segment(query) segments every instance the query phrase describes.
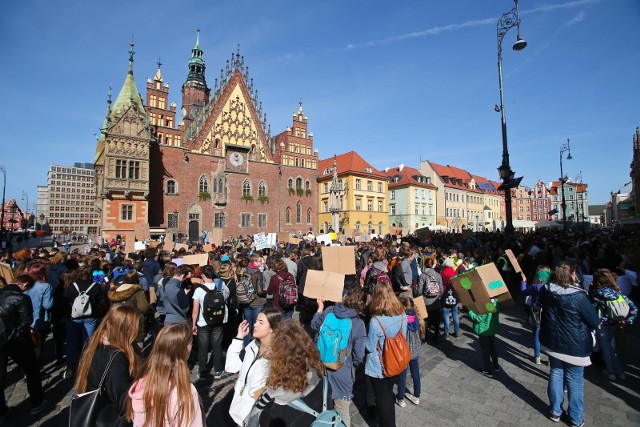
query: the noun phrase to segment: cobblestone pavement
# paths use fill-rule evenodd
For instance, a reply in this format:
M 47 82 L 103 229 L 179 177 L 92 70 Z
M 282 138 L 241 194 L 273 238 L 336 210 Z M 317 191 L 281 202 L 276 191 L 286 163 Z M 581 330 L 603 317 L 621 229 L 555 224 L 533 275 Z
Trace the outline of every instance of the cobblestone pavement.
M 397 426 L 429 426 L 444 425 L 483 426 L 533 426 L 556 425 L 547 419 L 548 403 L 546 393 L 548 366 L 544 355 L 542 365 L 534 365 L 530 346 L 531 334 L 523 323 L 524 315 L 518 305 L 505 309 L 501 316 L 498 351 L 503 371 L 491 379 L 480 374 L 481 359 L 477 347 L 477 340 L 472 331 L 470 322 L 466 316 L 462 316 L 462 336 L 456 339 L 443 340 L 436 346 L 423 344 L 420 365 L 422 391 L 420 407 L 408 402 L 405 408 L 396 407 Z M 602 372 L 602 364 L 596 363 L 585 370 L 585 421 L 587 426 L 623 426 L 640 425 L 640 343 L 636 337 L 628 333 L 623 357 L 628 364 L 626 369 L 627 380 L 610 383 Z M 5 392 L 10 406 L 14 407 L 13 416 L 5 421 L 0 426 L 68 426 L 68 407 L 72 391 L 72 380 L 62 379 L 62 367 L 54 367 L 46 357 L 51 354 L 51 347 L 46 347 L 43 373 L 45 393 L 52 404 L 39 419 L 30 416 L 25 381 L 19 378 L 17 366 L 10 364 Z M 233 425 L 227 414 L 236 375 L 227 375 L 211 384 L 198 385 L 206 410 L 208 425 L 222 426 Z M 366 405 L 361 393 L 356 392 L 355 405 L 351 406 L 353 427 L 376 426 L 375 421 L 367 417 Z M 409 376 L 407 390 L 412 391 L 412 384 Z

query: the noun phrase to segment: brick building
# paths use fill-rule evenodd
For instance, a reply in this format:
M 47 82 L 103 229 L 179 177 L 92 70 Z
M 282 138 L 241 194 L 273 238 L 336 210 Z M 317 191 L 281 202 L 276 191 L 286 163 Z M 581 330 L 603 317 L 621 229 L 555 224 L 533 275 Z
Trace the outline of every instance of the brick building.
M 304 232 L 317 229 L 316 192 L 317 152 L 313 147 L 313 135 L 308 132 L 308 121 L 300 103 L 289 128 L 273 137 L 252 79 L 239 51 L 233 54 L 211 89 L 207 86 L 205 74 L 205 64 L 198 35 L 188 66 L 188 76 L 182 87 L 182 103 L 180 122 L 176 118 L 176 103 L 169 104 L 169 84 L 163 81 L 160 62 L 153 78 L 147 79 L 146 106 L 137 93 L 133 79 L 133 49 L 131 53 L 129 73 L 114 108 L 109 107 L 101 140 L 98 144 L 96 167 L 99 191 L 102 201 L 102 233 L 105 238 L 131 233 L 135 222 L 148 222 L 153 235 L 167 232 L 182 235 L 193 241 L 198 240 L 204 231 L 210 232 L 214 228 L 220 228 L 224 237 L 276 231 Z M 132 169 L 128 163 L 116 181 L 112 162 L 132 160 L 107 151 L 115 138 L 127 147 L 136 146 L 134 162 L 138 162 L 138 175 L 129 173 Z M 114 134 L 117 124 L 125 116 L 136 126 L 122 127 L 120 133 Z

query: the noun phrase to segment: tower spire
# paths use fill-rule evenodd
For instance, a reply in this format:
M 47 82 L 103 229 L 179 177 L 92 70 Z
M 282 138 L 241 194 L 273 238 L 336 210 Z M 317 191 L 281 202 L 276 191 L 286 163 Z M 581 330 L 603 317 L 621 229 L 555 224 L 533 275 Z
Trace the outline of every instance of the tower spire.
M 134 44 L 133 37 L 132 35 L 132 39 L 130 43 L 130 47 L 129 54 L 130 54 L 129 61 L 129 67 L 128 74 L 134 75 L 133 74 L 133 68 L 134 56 L 135 52 L 133 48 L 134 48 Z

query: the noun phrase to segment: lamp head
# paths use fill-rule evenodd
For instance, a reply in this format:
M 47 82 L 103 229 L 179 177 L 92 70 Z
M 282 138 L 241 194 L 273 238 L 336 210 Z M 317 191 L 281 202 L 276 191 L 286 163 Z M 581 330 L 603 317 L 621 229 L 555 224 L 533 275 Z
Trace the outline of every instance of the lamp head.
M 572 157 L 570 152 L 567 157 L 567 160 L 572 160 Z
M 513 46 L 513 50 L 518 51 L 522 50 L 527 46 L 527 42 L 524 40 L 523 40 L 518 34 L 516 43 Z

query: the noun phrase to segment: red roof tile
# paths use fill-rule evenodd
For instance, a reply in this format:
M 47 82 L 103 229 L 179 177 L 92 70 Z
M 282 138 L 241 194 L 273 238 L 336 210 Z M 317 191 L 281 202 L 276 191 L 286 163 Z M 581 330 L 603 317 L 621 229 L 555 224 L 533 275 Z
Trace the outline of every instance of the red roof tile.
M 435 185 L 427 183 L 422 183 L 417 181 L 415 177 L 418 176 L 424 176 L 419 170 L 408 166 L 403 166 L 402 170 L 398 167 L 390 168 L 386 171 L 382 172 L 390 179 L 397 176 L 401 176 L 398 182 L 389 182 L 388 187 L 391 188 L 396 188 L 402 186 L 410 185 L 424 188 L 433 189 L 438 189 Z
M 386 175 L 375 168 L 354 151 L 350 151 L 350 152 L 335 156 L 337 170 L 339 175 L 353 173 L 363 175 L 370 175 L 379 179 L 385 179 Z M 320 179 L 326 178 L 328 176 L 332 175 L 332 172 L 334 157 L 329 158 L 318 161 L 318 170 Z M 329 174 L 325 173 L 329 169 Z

